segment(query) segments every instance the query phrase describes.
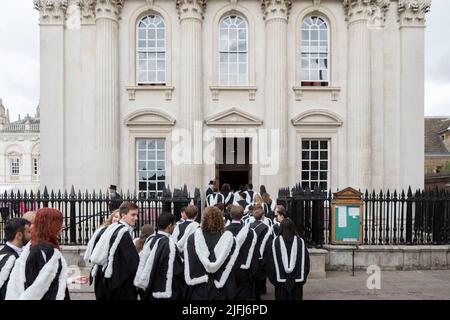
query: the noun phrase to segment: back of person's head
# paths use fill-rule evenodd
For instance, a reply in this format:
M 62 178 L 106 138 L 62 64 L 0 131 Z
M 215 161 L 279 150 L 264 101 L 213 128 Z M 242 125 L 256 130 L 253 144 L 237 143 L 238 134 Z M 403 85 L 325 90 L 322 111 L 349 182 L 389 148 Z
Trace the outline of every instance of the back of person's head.
M 143 246 L 147 238 L 154 233 L 154 226 L 150 224 L 146 224 L 142 226 L 138 240 L 136 242 L 136 249 L 138 253 L 143 249 Z
M 241 220 L 243 215 L 244 209 L 239 205 L 231 205 L 230 208 L 230 215 L 233 220 Z
M 174 215 L 171 213 L 164 212 L 159 215 L 157 221 L 158 230 L 164 230 L 171 225 L 173 225 L 176 223 L 176 219 Z
M 227 183 L 226 183 L 222 185 L 221 191 L 222 193 L 227 194 L 230 192 L 231 188 L 229 184 Z
M 132 210 L 138 210 L 139 208 L 135 203 L 126 201 L 120 205 L 119 210 L 120 216 L 126 215 L 127 214 Z
M 295 224 L 291 219 L 287 218 L 280 223 L 280 236 L 281 236 L 286 240 L 292 240 L 294 236 L 298 235 Z
M 245 200 L 247 195 L 246 194 L 245 192 L 240 192 L 239 194 L 241 199 L 244 200 Z
M 191 220 L 195 219 L 198 214 L 198 208 L 194 205 L 190 205 L 186 207 L 185 212 L 187 218 Z
M 261 195 L 261 197 L 262 201 L 267 204 L 270 204 L 272 200 L 269 194 L 267 192 Z
M 36 245 L 41 242 L 52 245 L 55 248 L 59 248 L 58 238 L 62 230 L 63 222 L 63 215 L 59 210 L 50 208 L 40 208 L 37 212 L 35 221 L 33 225 L 31 236 L 31 245 Z
M 258 194 L 256 194 L 255 196 L 254 194 L 253 202 L 256 204 L 262 204 L 263 202 L 262 196 Z
M 31 223 L 31 222 L 25 219 L 21 218 L 13 218 L 7 222 L 5 227 L 4 229 L 4 233 L 6 241 L 10 242 L 14 241 L 15 238 L 18 232 L 24 234 L 25 230 L 25 226 L 32 224 Z
M 36 216 L 36 212 L 34 211 L 29 211 L 25 213 L 22 217 L 24 219 L 25 219 L 31 223 L 31 224 L 34 223 L 35 218 Z
M 207 207 L 204 212 L 203 217 L 202 215 L 201 227 L 203 231 L 207 231 L 211 233 L 222 233 L 224 229 L 224 224 L 223 215 L 221 211 L 216 207 Z
M 264 211 L 262 205 L 260 204 L 255 204 L 253 207 L 252 214 L 253 212 L 253 216 L 256 220 L 260 220 L 262 219 L 264 215 Z
M 251 184 L 248 184 L 248 190 L 252 190 L 253 188 L 253 184 L 249 183 Z
M 222 214 L 224 212 L 225 208 L 224 204 L 222 203 L 216 203 L 218 204 L 213 205 L 221 211 Z
M 260 188 L 260 193 L 261 195 L 267 192 L 266 189 L 267 188 L 263 185 L 261 185 Z

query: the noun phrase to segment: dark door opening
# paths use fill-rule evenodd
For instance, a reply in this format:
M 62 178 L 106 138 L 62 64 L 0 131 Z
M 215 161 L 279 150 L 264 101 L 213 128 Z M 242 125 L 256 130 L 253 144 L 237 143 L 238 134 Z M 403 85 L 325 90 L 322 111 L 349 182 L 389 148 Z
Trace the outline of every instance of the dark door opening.
M 239 186 L 243 186 L 249 183 L 249 172 L 247 171 L 219 171 L 219 176 L 220 186 L 221 186 L 225 183 L 229 184 L 232 190 L 238 190 Z

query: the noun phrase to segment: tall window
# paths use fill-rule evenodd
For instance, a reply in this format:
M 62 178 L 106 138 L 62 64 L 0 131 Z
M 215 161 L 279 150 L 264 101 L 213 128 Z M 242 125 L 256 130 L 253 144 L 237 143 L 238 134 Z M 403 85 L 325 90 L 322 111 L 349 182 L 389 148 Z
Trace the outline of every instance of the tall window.
M 329 82 L 329 29 L 327 24 L 323 18 L 316 16 L 310 16 L 303 21 L 301 31 L 301 82 L 302 86 L 328 86 Z
M 220 70 L 219 74 L 220 80 L 220 85 L 227 86 L 239 86 L 248 84 L 248 29 L 246 20 L 243 17 L 232 15 L 222 19 L 220 23 L 220 41 L 219 45 L 220 49 Z
M 39 162 L 38 158 L 33 158 L 33 175 L 38 175 L 39 173 Z
M 316 185 L 322 190 L 329 190 L 329 170 L 330 166 L 329 153 L 329 140 L 302 140 L 302 169 L 301 173 L 302 187 L 304 188 L 308 187 L 313 190 Z
M 11 168 L 10 166 L 11 172 L 11 176 L 18 176 L 20 173 L 20 160 L 18 158 L 14 158 L 10 160 Z
M 165 32 L 165 24 L 162 18 L 157 15 L 149 15 L 144 17 L 138 22 L 137 29 L 137 52 L 138 84 L 165 84 L 166 80 L 166 55 Z
M 139 139 L 137 142 L 137 171 L 139 195 L 141 197 L 150 197 L 152 196 L 161 195 L 165 184 L 166 169 L 165 166 L 165 139 Z

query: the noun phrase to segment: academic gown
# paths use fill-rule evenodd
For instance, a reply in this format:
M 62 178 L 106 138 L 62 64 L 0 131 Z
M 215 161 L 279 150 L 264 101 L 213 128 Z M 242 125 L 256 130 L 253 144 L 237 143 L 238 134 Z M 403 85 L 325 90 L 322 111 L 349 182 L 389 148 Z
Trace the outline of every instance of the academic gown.
M 249 227 L 245 240 L 239 249 L 239 253 L 232 275 L 235 281 L 236 287 L 235 300 L 247 300 L 253 298 L 254 284 L 254 276 L 251 268 L 252 262 L 259 258 L 255 249 L 256 245 L 256 233 L 251 229 Z M 246 224 L 242 223 L 232 223 L 224 229 L 231 232 L 236 237 L 242 231 Z
M 92 275 L 92 271 L 89 278 L 89 283 L 91 286 L 93 281 L 94 283 L 94 290 L 96 298 L 96 300 L 106 300 L 106 295 L 104 279 L 104 274 L 102 270 L 102 267 L 99 267 L 96 274 L 95 279 Z M 94 243 L 93 248 L 95 248 L 95 247 L 103 233 L 105 232 L 106 228 L 101 229 L 95 239 L 93 239 Z
M 7 245 L 3 245 L 5 246 L 0 250 L 0 301 L 5 300 L 7 286 L 11 272 L 16 260 L 19 256 L 15 250 Z
M 305 244 L 300 237 L 296 236 L 297 242 L 296 258 L 295 265 L 292 261 L 293 254 L 292 250 L 294 239 L 284 240 L 286 251 L 283 250 L 281 244 L 282 236 L 277 236 L 274 240 L 270 249 L 269 275 L 269 279 L 275 287 L 275 300 L 303 300 L 303 285 L 306 283 L 310 268 L 309 254 Z M 282 256 L 287 257 L 287 266 L 283 261 Z M 288 274 L 287 269 L 292 266 L 290 264 L 294 265 L 292 270 Z
M 140 272 L 139 268 L 135 281 L 135 285 L 138 278 L 144 276 L 149 280 L 145 282 L 146 288 L 142 291 L 141 300 L 167 299 L 174 300 L 179 300 L 184 298 L 185 289 L 183 264 L 181 256 L 174 242 L 165 235 L 161 234 L 156 234 L 146 245 L 146 252 L 150 253 L 154 250 L 152 262 Z M 143 255 L 140 256 L 142 260 Z
M 178 227 L 178 231 L 176 235 L 176 239 L 173 239 L 177 242 L 182 238 L 186 230 L 186 229 L 189 225 L 189 224 L 193 222 L 194 221 L 185 220 L 176 226 L 177 229 Z
M 114 254 L 113 267 L 113 272 L 111 278 L 104 278 L 104 285 L 107 300 L 137 300 L 137 292 L 133 283 L 139 262 L 139 256 L 134 245 L 133 241 L 129 232 L 125 232 L 122 237 Z M 119 227 L 115 232 L 111 238 L 110 245 L 111 247 L 114 242 L 120 229 Z
M 184 252 L 185 280 L 187 285 L 186 300 L 229 300 L 235 298 L 236 286 L 234 279 L 230 276 L 237 258 L 238 251 L 235 251 L 235 242 L 233 234 L 226 230 L 222 235 L 219 233 L 211 233 L 198 228 L 188 239 L 187 245 Z M 216 252 L 222 258 L 219 262 L 220 267 L 216 270 L 211 269 L 207 270 L 201 261 L 198 254 L 202 255 L 203 262 L 207 260 L 212 263 L 217 262 Z
M 25 289 L 31 286 L 39 275 L 41 270 L 52 257 L 56 251 L 52 245 L 45 243 L 40 243 L 30 247 L 30 252 L 28 257 L 26 261 L 25 274 Z M 56 300 L 56 298 L 59 286 L 59 278 L 62 271 L 62 264 L 61 260 L 58 260 L 58 265 L 57 272 L 52 281 L 47 291 L 43 296 L 41 300 Z M 69 292 L 67 287 L 67 283 L 65 283 L 66 287 L 64 300 L 70 300 Z M 45 254 L 45 260 L 43 259 Z

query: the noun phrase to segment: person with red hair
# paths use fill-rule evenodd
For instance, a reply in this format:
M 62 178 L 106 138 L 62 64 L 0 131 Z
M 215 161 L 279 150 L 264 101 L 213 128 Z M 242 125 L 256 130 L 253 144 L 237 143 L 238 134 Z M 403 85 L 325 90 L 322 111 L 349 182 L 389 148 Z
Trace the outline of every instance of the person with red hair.
M 67 288 L 68 271 L 66 262 L 59 249 L 58 239 L 63 227 L 63 216 L 61 212 L 55 209 L 47 208 L 42 208 L 37 211 L 36 216 L 31 233 L 31 241 L 25 248 L 15 265 L 11 274 L 7 289 L 6 300 L 57 300 L 70 299 Z

